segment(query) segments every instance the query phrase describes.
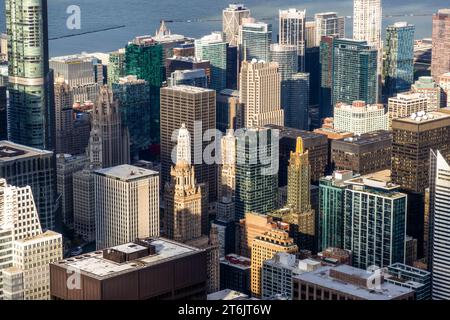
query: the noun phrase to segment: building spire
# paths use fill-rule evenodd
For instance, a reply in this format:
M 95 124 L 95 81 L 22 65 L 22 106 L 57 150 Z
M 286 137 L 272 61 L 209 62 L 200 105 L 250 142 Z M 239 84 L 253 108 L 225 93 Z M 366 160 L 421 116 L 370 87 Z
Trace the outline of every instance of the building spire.
M 184 123 L 183 123 L 181 128 L 179 129 L 177 141 L 177 155 L 176 164 L 184 163 L 191 164 L 191 147 L 190 134 Z
M 303 139 L 300 137 L 297 138 L 296 147 L 296 153 L 299 154 L 303 154 L 304 152 L 304 150 Z

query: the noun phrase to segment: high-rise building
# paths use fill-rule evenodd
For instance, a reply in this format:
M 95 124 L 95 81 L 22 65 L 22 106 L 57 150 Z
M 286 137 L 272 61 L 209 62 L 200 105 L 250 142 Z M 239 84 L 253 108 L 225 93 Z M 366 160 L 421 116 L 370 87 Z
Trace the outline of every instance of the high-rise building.
M 170 78 L 173 72 L 180 70 L 180 71 L 187 70 L 191 70 L 204 69 L 207 77 L 208 77 L 208 88 L 211 83 L 211 64 L 209 60 L 205 60 L 199 59 L 193 56 L 174 56 L 166 59 L 166 78 Z
M 244 115 L 244 105 L 240 101 L 240 94 L 238 90 L 225 89 L 220 92 L 217 98 L 216 119 L 216 123 L 217 129 L 226 134 L 227 129 L 231 129 L 235 130 L 243 127 Z
M 305 59 L 306 37 L 306 10 L 301 11 L 294 8 L 291 8 L 287 10 L 279 10 L 279 43 L 286 45 L 293 45 L 297 47 L 299 61 L 298 66 L 298 72 L 305 72 Z
M 130 159 L 129 133 L 128 129 L 123 124 L 118 100 L 113 97 L 113 93 L 110 87 L 106 86 L 102 86 L 92 112 L 92 125 L 88 149 L 88 154 L 90 158 L 90 163 L 97 168 L 106 168 L 129 163 Z
M 266 62 L 270 61 L 270 53 L 269 49 L 272 42 L 272 25 L 262 22 L 258 22 L 253 19 L 246 19 L 242 24 L 240 28 L 240 55 L 241 53 L 240 61 L 251 61 L 254 59 Z
M 55 226 L 56 214 L 56 197 L 55 164 L 53 152 L 32 148 L 6 141 L 0 141 L 0 177 L 5 179 L 12 185 L 19 187 L 31 186 L 37 208 L 41 225 L 44 230 L 53 230 Z
M 220 259 L 220 289 L 222 290 L 229 289 L 238 291 L 248 295 L 250 294 L 251 268 L 251 260 L 248 258 L 234 254 L 229 254 Z
M 6 140 L 8 139 L 7 130 L 7 87 L 0 84 L 0 140 Z
M 378 51 L 362 40 L 334 39 L 333 43 L 332 82 L 332 103 L 335 105 L 340 102 L 350 104 L 354 101 L 361 100 L 368 104 L 376 104 L 378 101 L 378 87 L 377 64 Z
M 207 195 L 205 195 L 205 185 L 197 183 L 195 175 L 195 169 L 192 164 L 191 149 L 191 136 L 184 123 L 178 132 L 176 151 L 177 155 L 175 165 L 171 167 L 171 181 L 165 184 L 164 199 L 164 218 L 165 236 L 179 242 L 184 242 L 202 237 L 202 226 L 207 215 L 205 203 Z
M 170 181 L 170 169 L 175 159 L 171 156 L 177 142 L 172 140 L 173 135 L 184 124 L 193 138 L 191 145 L 192 163 L 195 169 L 195 177 L 198 183 L 202 183 L 207 184 L 209 199 L 212 202 L 216 200 L 217 181 L 216 168 L 214 164 L 208 164 L 203 161 L 203 152 L 210 143 L 210 141 L 201 141 L 196 135 L 203 136 L 207 130 L 216 129 L 216 94 L 214 90 L 204 88 L 180 85 L 180 86 L 161 88 L 161 168 L 162 181 L 164 184 Z
M 428 110 L 428 98 L 418 93 L 403 93 L 393 97 L 389 98 L 388 102 L 389 120 L 389 128 L 392 129 L 392 123 L 393 119 L 403 118 L 408 117 L 415 113 L 432 111 L 434 110 Z
M 236 169 L 236 191 L 235 195 L 236 201 L 235 214 L 236 220 L 244 218 L 247 212 L 254 212 L 262 214 L 267 214 L 274 210 L 276 205 L 278 185 L 278 138 L 276 130 L 265 128 L 249 128 L 236 134 L 236 152 L 237 156 Z
M 334 129 L 355 133 L 353 134 L 358 135 L 379 130 L 389 130 L 389 115 L 383 104 L 373 104 L 371 105 L 367 104 L 363 101 L 353 101 L 351 105 L 340 103 L 336 104 L 334 111 Z
M 375 272 L 369 272 L 364 269 L 360 269 L 346 265 L 339 265 L 337 266 L 324 266 L 314 271 L 294 276 L 294 300 L 380 300 L 384 301 L 395 300 L 414 300 L 415 296 L 414 290 L 384 281 L 384 274 L 377 275 Z
M 9 96 L 8 119 L 8 138 L 12 142 L 40 149 L 51 150 L 54 146 L 54 119 L 52 91 L 50 87 L 53 83 L 53 75 L 49 68 L 47 0 L 23 0 L 19 1 L 9 0 L 5 2 L 6 26 L 8 41 L 8 71 L 9 77 L 8 86 Z
M 238 86 L 239 60 L 239 47 L 227 44 L 227 61 L 226 66 L 227 64 L 226 75 L 226 88 L 236 90 Z
M 297 260 L 296 255 L 284 252 L 275 253 L 274 257 L 263 262 L 261 278 L 262 300 L 270 300 L 279 297 L 289 300 L 293 299 L 294 292 L 293 283 L 293 277 L 300 274 L 313 271 L 320 267 L 321 262 L 309 259 Z
M 57 154 L 56 159 L 57 192 L 60 198 L 60 208 L 62 217 L 62 221 L 66 226 L 74 228 L 74 200 L 73 177 L 74 173 L 83 170 L 88 163 L 88 158 L 84 155 L 73 156 L 68 154 Z
M 419 77 L 419 78 L 412 86 L 412 93 L 416 93 L 423 97 L 428 98 L 427 112 L 434 111 L 438 111 L 441 106 L 441 89 L 438 83 L 434 81 L 432 77 L 423 77 Z
M 200 87 L 207 88 L 208 86 L 208 78 L 204 69 L 198 69 L 194 70 L 175 70 L 167 80 L 168 86 L 184 85 Z
M 432 53 L 431 74 L 436 82 L 437 80 L 438 82 L 439 76 L 450 71 L 450 9 L 440 9 L 437 13 L 433 15 L 432 48 Z
M 439 85 L 441 89 L 442 96 L 441 101 L 441 107 L 450 107 L 450 72 L 444 74 L 439 77 Z
M 347 187 L 346 181 L 353 178 L 353 173 L 350 171 L 335 171 L 332 176 L 328 176 L 321 179 L 319 184 L 320 192 L 319 200 L 320 202 L 319 208 L 318 231 L 318 249 L 323 250 L 329 248 L 343 248 L 344 246 L 345 203 L 345 191 Z
M 94 175 L 92 168 L 86 168 L 73 174 L 73 204 L 74 226 L 75 233 L 87 242 L 92 242 L 96 240 L 96 228 L 95 205 L 95 198 Z
M 98 70 L 99 63 L 99 59 L 90 54 L 84 53 L 72 55 L 50 58 L 50 67 L 54 72 L 55 78 L 64 78 L 65 81 L 72 90 L 73 102 L 83 103 L 87 101 L 95 101 L 98 95 L 99 89 L 103 81 L 98 81 L 96 74 Z M 99 78 L 103 78 L 102 74 Z
M 211 70 L 211 77 L 210 88 L 215 90 L 218 92 L 226 88 L 227 62 L 227 44 L 222 33 L 220 32 L 214 32 L 209 35 L 203 37 L 199 39 L 195 40 L 195 55 L 197 59 L 206 60 L 210 60 Z
M 199 300 L 206 299 L 206 284 L 207 280 L 206 251 L 162 238 L 149 238 L 123 244 L 97 252 L 60 261 L 50 265 L 50 289 L 52 299 L 57 300 Z M 71 281 L 70 277 L 74 270 L 79 270 L 81 286 L 79 290 L 69 290 L 67 284 Z
M 267 124 L 284 125 L 284 113 L 281 107 L 281 79 L 277 63 L 252 60 L 251 62 L 243 61 L 240 76 L 240 101 L 245 105 L 244 117 L 245 115 L 244 127 L 248 128 L 269 125 Z
M 96 219 L 96 245 L 98 249 L 102 249 L 112 246 L 126 243 L 135 239 L 159 236 L 160 227 L 159 214 L 159 173 L 154 171 L 128 165 L 123 165 L 105 169 L 101 169 L 94 172 L 95 209 Z
M 147 81 L 139 79 L 135 76 L 128 76 L 123 78 L 119 78 L 117 82 L 111 85 L 114 99 L 117 99 L 119 106 L 119 111 L 121 115 L 122 126 L 126 127 L 129 133 L 130 151 L 133 157 L 138 157 L 139 151 L 146 150 L 148 149 L 151 143 L 151 132 L 152 128 L 150 92 L 150 88 Z
M 323 36 L 320 42 L 319 49 L 320 79 L 319 107 L 319 119 L 321 120 L 333 116 L 333 111 L 334 107 L 332 99 L 333 99 L 333 67 L 334 45 L 335 36 Z
M 387 273 L 385 273 L 385 282 L 412 289 L 415 291 L 415 300 L 431 300 L 431 279 L 432 277 L 430 272 L 413 267 L 405 264 L 400 263 L 396 263 L 387 267 Z
M 152 37 L 144 36 L 135 38 L 133 41 L 129 42 L 125 49 L 125 57 L 126 75 L 134 75 L 139 79 L 147 81 L 150 87 L 151 123 L 151 134 L 150 138 L 153 145 L 159 143 L 160 125 L 160 89 L 165 79 L 164 70 L 164 51 L 163 46 L 157 42 Z
M 448 213 L 450 210 L 450 185 L 449 181 L 450 171 L 449 158 L 439 151 L 432 151 L 430 157 L 430 232 L 429 269 L 432 274 L 432 300 L 450 300 L 448 277 L 450 270 L 447 258 L 450 252 L 450 240 L 448 236 L 450 229 L 450 225 L 448 219 Z
M 352 251 L 353 266 L 364 269 L 374 265 L 383 268 L 397 262 L 404 263 L 405 259 L 405 251 L 407 204 L 407 195 L 399 192 L 399 186 L 392 183 L 387 179 L 383 179 L 376 174 L 368 176 L 363 176 L 347 181 L 348 185 L 345 195 L 344 249 Z
M 387 97 L 391 97 L 399 93 L 409 91 L 414 79 L 414 38 L 415 26 L 411 25 L 406 22 L 399 22 L 392 25 L 388 26 L 386 32 L 385 51 L 384 70 L 383 74 L 385 79 L 385 93 Z
M 294 45 L 283 45 L 276 43 L 270 45 L 270 61 L 278 63 L 278 69 L 280 74 L 280 78 L 282 82 L 289 79 L 298 72 L 298 64 L 297 47 Z
M 43 233 L 31 188 L 29 186 L 19 187 L 8 185 L 6 179 L 0 179 L 0 222 L 0 240 L 2 244 L 2 250 L 0 250 L 0 271 L 2 275 L 0 279 L 0 300 L 50 300 L 50 279 L 49 264 L 62 259 L 62 236 L 52 231 Z
M 391 168 L 392 148 L 392 133 L 384 130 L 378 130 L 348 138 L 332 141 L 331 151 L 331 155 L 333 166 L 336 170 L 347 170 L 352 171 L 356 174 L 364 175 Z
M 229 4 L 229 7 L 223 10 L 223 21 L 222 19 L 223 27 L 223 32 L 225 35 L 225 41 L 231 45 L 229 46 L 234 46 L 238 45 L 239 41 L 239 29 L 242 24 L 242 19 L 250 17 L 250 10 L 243 5 L 245 4 Z
M 253 240 L 251 248 L 251 292 L 254 297 L 262 297 L 262 288 L 261 284 L 263 264 L 266 260 L 273 258 L 276 253 L 295 253 L 299 250 L 292 238 L 291 239 L 286 231 L 278 229 L 274 229 L 261 235 L 259 235 Z
M 71 153 L 72 149 L 73 131 L 73 95 L 70 87 L 63 78 L 60 77 L 56 79 L 54 86 L 55 126 L 55 154 L 64 153 Z
M 382 7 L 381 0 L 354 0 L 353 15 L 353 40 L 367 41 L 368 44 L 380 50 L 382 46 L 381 34 L 382 24 Z
M 7 34 L 1 33 L 0 34 L 0 61 L 8 61 L 8 39 Z
M 219 166 L 218 173 L 218 197 L 219 201 L 225 201 L 225 199 L 230 200 L 234 202 L 235 197 L 236 183 L 236 138 L 232 130 L 228 131 L 226 136 L 222 137 L 221 142 L 221 162 Z M 234 220 L 234 218 L 230 220 Z
M 305 40 L 306 48 L 310 48 L 315 47 L 317 46 L 316 39 L 316 25 L 315 21 L 307 21 L 305 24 Z
M 324 13 L 319 13 L 315 14 L 314 18 L 315 26 L 315 46 L 319 46 L 323 36 L 335 36 L 339 38 L 345 38 L 345 17 L 339 15 L 335 12 L 328 12 Z
M 122 48 L 118 50 L 109 54 L 109 61 L 107 71 L 108 72 L 107 77 L 107 83 L 110 85 L 119 82 L 119 79 L 126 76 L 125 55 L 125 48 Z

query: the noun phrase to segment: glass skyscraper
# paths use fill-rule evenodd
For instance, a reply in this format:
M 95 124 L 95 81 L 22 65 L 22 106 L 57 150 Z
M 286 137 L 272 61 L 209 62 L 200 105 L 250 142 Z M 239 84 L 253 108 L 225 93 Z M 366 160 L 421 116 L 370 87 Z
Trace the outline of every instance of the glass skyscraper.
M 378 86 L 377 67 L 378 51 L 372 47 L 368 46 L 366 41 L 359 41 L 347 39 L 334 39 L 333 44 L 333 52 L 332 95 L 332 102 L 335 106 L 338 102 L 350 104 L 357 100 L 364 101 L 368 104 L 376 104 L 378 101 Z
M 405 22 L 400 22 L 387 27 L 385 46 L 386 58 L 384 62 L 385 94 L 388 98 L 394 96 L 398 93 L 408 91 L 410 90 L 414 79 L 414 35 L 415 27 Z
M 53 83 L 52 74 L 49 69 L 48 40 L 47 0 L 6 0 L 6 25 L 8 40 L 9 89 L 10 102 L 8 113 L 8 138 L 13 142 L 41 149 L 52 149 L 54 134 L 53 100 L 50 87 Z
M 266 62 L 270 61 L 270 51 L 269 49 L 272 42 L 272 25 L 267 23 L 259 22 L 248 22 L 243 24 L 241 28 L 240 41 L 242 50 L 241 51 L 241 61 L 250 61 L 254 59 L 259 61 L 261 60 Z

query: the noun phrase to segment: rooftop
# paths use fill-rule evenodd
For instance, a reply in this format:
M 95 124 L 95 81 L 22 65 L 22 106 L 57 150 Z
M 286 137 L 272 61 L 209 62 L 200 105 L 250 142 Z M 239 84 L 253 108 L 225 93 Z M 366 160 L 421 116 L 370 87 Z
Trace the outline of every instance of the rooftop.
M 53 154 L 51 151 L 44 150 L 33 148 L 26 146 L 14 143 L 9 141 L 4 140 L 0 142 L 0 163 L 2 162 L 13 161 L 26 158 L 38 156 L 49 156 Z
M 207 297 L 207 300 L 245 300 L 249 298 L 249 296 L 240 292 L 234 290 L 226 289 L 224 290 L 209 294 Z
M 347 276 L 364 281 L 368 280 L 372 275 L 372 273 L 346 265 L 340 265 L 335 267 L 329 266 L 323 267 L 311 272 L 301 274 L 294 277 L 294 278 L 337 291 L 367 300 L 391 300 L 412 293 L 412 289 L 405 288 L 392 284 L 386 282 L 382 283 L 379 289 L 372 289 L 341 280 L 330 276 L 330 271 L 333 270 Z
M 200 87 L 184 85 L 176 85 L 178 86 L 166 87 L 161 89 L 161 90 L 165 90 L 178 91 L 189 93 L 198 93 L 211 92 L 215 92 L 215 90 Z
M 440 112 L 435 111 L 426 113 L 422 111 L 417 113 L 413 113 L 410 117 L 395 119 L 392 121 L 411 123 L 417 124 L 422 123 L 427 123 L 443 119 L 450 118 L 450 114 L 448 114 Z
M 220 262 L 221 264 L 230 266 L 243 270 L 250 270 L 251 268 L 251 261 L 249 258 L 241 256 L 234 254 L 229 254 L 224 257 L 220 257 Z
M 382 130 L 379 130 L 371 132 L 356 136 L 346 138 L 342 140 L 337 140 L 333 143 L 340 144 L 349 144 L 356 145 L 360 146 L 370 144 L 376 144 L 382 141 L 388 140 L 392 140 L 392 134 L 390 131 Z
M 119 165 L 119 166 L 108 168 L 97 170 L 95 172 L 96 174 L 125 181 L 130 181 L 138 179 L 157 175 L 159 176 L 158 172 L 130 165 Z
M 163 263 L 172 260 L 203 251 L 186 245 L 162 238 L 156 238 L 151 241 L 151 245 L 156 248 L 156 254 L 121 263 L 117 263 L 113 261 L 103 258 L 103 252 L 99 251 L 70 258 L 60 261 L 54 264 L 67 269 L 78 270 L 82 273 L 100 280 L 136 270 Z M 133 243 L 126 244 L 111 248 L 123 252 L 132 253 L 146 248 Z

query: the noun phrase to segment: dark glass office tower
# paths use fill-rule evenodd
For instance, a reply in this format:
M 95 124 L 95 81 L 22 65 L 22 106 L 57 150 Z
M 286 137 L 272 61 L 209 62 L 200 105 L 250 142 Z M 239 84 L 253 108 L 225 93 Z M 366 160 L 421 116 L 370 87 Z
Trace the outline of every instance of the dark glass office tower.
M 28 146 L 43 149 L 52 149 L 53 145 L 54 131 L 53 102 L 51 85 L 53 84 L 53 76 L 49 69 L 48 56 L 48 35 L 47 0 L 6 0 L 6 25 L 8 38 L 9 76 L 9 84 L 10 102 L 8 114 L 8 132 L 9 140 Z

